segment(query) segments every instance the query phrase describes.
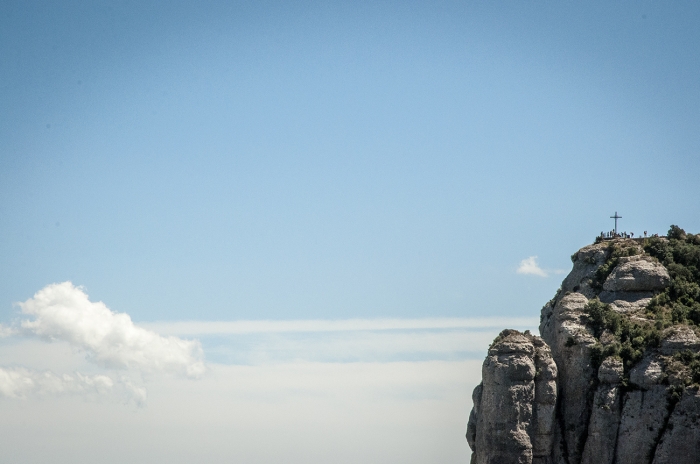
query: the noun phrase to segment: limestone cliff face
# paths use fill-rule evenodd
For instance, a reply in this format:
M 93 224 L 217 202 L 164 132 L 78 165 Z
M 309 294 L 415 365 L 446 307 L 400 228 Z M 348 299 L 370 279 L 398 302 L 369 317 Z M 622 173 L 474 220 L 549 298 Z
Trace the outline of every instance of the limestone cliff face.
M 468 420 L 467 439 L 473 453 L 471 462 L 479 464 L 627 464 L 687 464 L 700 462 L 700 393 L 697 385 L 700 380 L 700 340 L 696 334 L 697 326 L 684 317 L 682 311 L 671 298 L 677 298 L 675 275 L 682 272 L 659 253 L 665 252 L 668 240 L 661 238 L 650 246 L 648 241 L 624 239 L 608 240 L 585 247 L 571 257 L 575 265 L 555 297 L 542 308 L 539 336 L 506 329 L 492 343 L 482 367 L 482 382 L 473 392 L 474 407 Z M 691 297 L 682 301 L 694 308 L 692 277 L 686 279 Z

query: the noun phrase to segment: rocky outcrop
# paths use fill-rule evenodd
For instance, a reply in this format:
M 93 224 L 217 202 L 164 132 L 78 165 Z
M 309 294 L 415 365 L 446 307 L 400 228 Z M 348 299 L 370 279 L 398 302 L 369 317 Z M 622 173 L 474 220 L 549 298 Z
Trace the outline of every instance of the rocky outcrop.
M 659 263 L 648 257 L 643 255 L 634 255 L 636 256 L 624 257 L 619 258 L 619 263 L 605 281 L 602 289 L 611 292 L 651 292 L 663 289 L 670 283 L 670 277 L 665 267 Z
M 590 407 L 588 397 L 596 373 L 591 361 L 591 349 L 595 342 L 595 338 L 586 324 L 584 309 L 589 300 L 583 295 L 577 292 L 566 295 L 556 302 L 551 310 L 545 305 L 540 331 L 543 339 L 552 349 L 552 355 L 559 371 L 558 389 L 567 401 L 560 404 L 563 437 L 565 446 L 557 446 L 556 455 L 573 462 L 579 462 L 585 441 Z
M 678 326 L 667 329 L 661 342 L 659 351 L 663 354 L 668 356 L 680 351 L 688 349 L 692 351 L 700 351 L 700 340 L 694 330 L 687 326 Z
M 565 294 L 569 292 L 577 292 L 589 298 L 594 297 L 598 292 L 591 284 L 599 267 L 604 264 L 608 256 L 608 247 L 602 243 L 585 246 L 571 257 L 574 262 L 574 266 L 572 270 L 563 281 L 561 287 L 561 292 Z
M 469 444 L 475 451 L 472 462 L 479 464 L 548 464 L 553 441 L 556 398 L 556 367 L 548 347 L 541 338 L 511 330 L 502 332 L 490 348 L 482 369 L 483 381 L 473 392 L 474 407 L 469 419 L 467 436 Z
M 490 347 L 482 369 L 482 382 L 473 392 L 473 407 L 467 427 L 467 440 L 473 452 L 471 463 L 566 464 L 687 464 L 700 462 L 700 392 L 693 382 L 700 380 L 700 342 L 697 325 L 688 325 L 672 300 L 672 272 L 649 249 L 643 240 L 616 239 L 584 247 L 572 256 L 573 268 L 554 298 L 541 309 L 540 337 L 512 330 L 504 330 Z M 654 251 L 669 243 L 665 239 L 656 239 Z M 667 303 L 667 309 L 658 310 L 659 301 Z M 652 303 L 657 305 L 657 314 L 650 311 Z M 653 298 L 663 292 L 666 299 Z

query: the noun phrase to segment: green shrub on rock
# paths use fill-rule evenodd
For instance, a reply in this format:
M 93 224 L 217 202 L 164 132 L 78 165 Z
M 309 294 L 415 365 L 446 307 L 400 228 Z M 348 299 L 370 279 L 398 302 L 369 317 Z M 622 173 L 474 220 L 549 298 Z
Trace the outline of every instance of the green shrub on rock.
M 650 314 L 656 319 L 666 324 L 689 324 L 700 325 L 700 235 L 689 234 L 679 227 L 672 225 L 668 233 L 668 239 L 654 237 L 645 241 L 644 249 L 648 254 L 657 259 L 666 267 L 671 278 L 671 284 L 660 294 L 655 296 L 647 307 Z
M 622 359 L 626 374 L 638 362 L 642 359 L 646 350 L 658 346 L 661 340 L 661 331 L 663 327 L 659 327 L 651 322 L 633 320 L 628 317 L 613 310 L 609 304 L 606 304 L 595 298 L 588 302 L 585 308 L 585 312 L 589 319 L 589 326 L 593 329 L 594 335 L 598 341 L 592 348 L 593 363 L 597 368 L 606 356 L 618 356 Z M 609 333 L 606 341 L 602 343 L 601 338 L 605 332 Z
M 663 264 L 668 271 L 671 279 L 669 286 L 652 298 L 646 309 L 647 320 L 638 317 L 634 318 L 616 311 L 608 304 L 603 303 L 597 298 L 591 299 L 585 307 L 588 323 L 597 341 L 591 349 L 592 362 L 596 369 L 607 356 L 616 356 L 622 359 L 626 378 L 631 368 L 643 358 L 646 351 L 659 346 L 663 330 L 674 325 L 692 325 L 700 332 L 700 235 L 690 234 L 672 224 L 667 238 L 654 237 L 644 240 L 643 248 L 646 253 Z M 606 262 L 598 268 L 591 284 L 595 288 L 601 289 L 603 284 L 618 263 L 621 257 L 638 254 L 637 244 L 620 241 L 609 244 Z M 679 378 L 685 379 L 685 384 L 700 383 L 700 353 L 685 352 L 674 357 L 674 364 L 684 373 Z

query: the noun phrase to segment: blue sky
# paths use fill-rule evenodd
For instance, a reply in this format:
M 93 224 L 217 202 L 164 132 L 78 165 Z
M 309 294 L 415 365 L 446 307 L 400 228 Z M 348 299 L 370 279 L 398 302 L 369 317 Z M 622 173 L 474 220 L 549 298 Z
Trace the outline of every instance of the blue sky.
M 0 327 L 19 327 L 25 318 L 18 305 L 48 285 L 68 281 L 154 333 L 201 340 L 203 359 L 224 369 L 269 362 L 356 363 L 469 362 L 480 357 L 503 320 L 474 330 L 472 318 L 498 317 L 527 327 L 555 292 L 571 264 L 568 256 L 613 226 L 609 216 L 619 211 L 621 230 L 664 234 L 671 223 L 700 233 L 700 31 L 700 6 L 694 2 L 327 2 L 4 2 L 0 6 L 0 260 Z M 314 332 L 256 332 L 172 330 L 177 322 L 345 320 L 389 320 L 394 329 Z M 28 355 L 0 364 L 64 372 Z M 6 353 L 25 343 L 45 343 L 25 333 L 4 339 Z M 526 259 L 545 270 L 538 275 L 515 272 Z M 458 379 L 465 385 L 478 380 L 478 370 Z M 424 320 L 407 332 L 402 320 Z M 66 361 L 66 370 L 92 368 Z M 77 344 L 79 354 L 96 348 Z M 415 334 L 416 350 L 407 348 Z M 131 381 L 148 384 L 148 376 Z
M 619 210 L 625 230 L 665 232 L 671 222 L 698 231 L 697 190 L 700 96 L 696 5 L 623 2 L 580 5 L 533 3 L 192 3 L 6 3 L 0 30 L 3 110 L 0 114 L 0 251 L 5 262 L 0 287 L 6 321 L 12 302 L 23 300 L 48 283 L 70 280 L 140 320 L 341 317 L 506 315 L 536 312 L 558 286 L 558 281 L 523 280 L 511 272 L 520 260 L 534 254 L 550 268 L 569 268 L 568 255 L 611 226 L 608 216 Z

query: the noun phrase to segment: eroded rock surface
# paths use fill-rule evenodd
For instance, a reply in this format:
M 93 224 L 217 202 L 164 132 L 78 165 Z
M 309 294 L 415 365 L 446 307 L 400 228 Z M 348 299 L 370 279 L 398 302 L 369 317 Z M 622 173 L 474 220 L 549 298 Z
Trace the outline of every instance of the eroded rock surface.
M 670 277 L 665 267 L 659 263 L 643 256 L 638 255 L 626 258 L 620 258 L 620 262 L 606 280 L 603 286 L 604 290 L 612 292 L 651 292 L 665 288 L 670 283 Z
M 589 298 L 593 297 L 599 292 L 591 286 L 591 282 L 597 270 L 606 260 L 608 256 L 607 245 L 603 243 L 589 245 L 583 248 L 573 255 L 574 265 L 572 270 L 562 282 L 561 289 L 562 293 L 571 292 L 577 292 Z
M 474 391 L 474 408 L 469 420 L 467 438 L 470 446 L 474 452 L 472 462 L 479 464 L 548 464 L 552 442 L 556 396 L 556 366 L 547 345 L 538 337 L 507 329 L 501 333 L 491 347 L 482 368 L 482 382 Z
M 594 396 L 588 429 L 588 433 L 581 462 L 585 464 L 612 464 L 615 457 L 615 450 L 621 415 L 622 405 L 620 386 L 623 376 L 623 366 L 621 360 L 611 357 L 604 360 L 598 370 L 598 377 L 599 385 Z
M 700 459 L 700 394 L 697 388 L 686 390 L 678 403 L 675 407 L 654 456 L 653 464 L 664 464 L 668 463 L 681 464 L 690 464 L 697 463 Z
M 586 324 L 584 309 L 589 300 L 583 295 L 577 292 L 566 295 L 555 303 L 550 315 L 539 325 L 543 340 L 551 347 L 553 357 L 559 372 L 560 415 L 563 428 L 562 432 L 564 443 L 558 447 L 557 454 L 562 453 L 562 458 L 576 464 L 580 462 L 587 433 L 588 417 L 590 413 L 590 404 L 588 397 L 595 378 L 596 372 L 591 362 L 591 348 L 595 343 L 595 338 Z
M 616 455 L 618 462 L 650 463 L 659 438 L 669 414 L 668 403 L 668 386 L 662 384 L 663 377 L 662 362 L 655 354 L 647 357 L 630 372 L 630 382 L 633 389 L 625 395 L 624 404 L 618 436 Z
M 687 326 L 678 326 L 667 329 L 667 330 L 661 343 L 660 350 L 661 353 L 667 355 L 671 355 L 677 352 L 685 350 L 697 351 L 700 350 L 700 340 L 694 330 Z

